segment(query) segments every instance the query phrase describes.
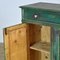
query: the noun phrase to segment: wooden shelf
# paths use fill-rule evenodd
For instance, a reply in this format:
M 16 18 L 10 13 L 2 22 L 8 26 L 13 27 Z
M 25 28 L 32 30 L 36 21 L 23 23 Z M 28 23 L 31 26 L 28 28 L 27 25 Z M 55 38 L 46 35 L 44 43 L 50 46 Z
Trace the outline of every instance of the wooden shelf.
M 50 44 L 45 42 L 38 42 L 36 43 L 31 46 L 30 45 L 30 49 L 31 49 L 43 52 L 48 53 L 50 53 Z

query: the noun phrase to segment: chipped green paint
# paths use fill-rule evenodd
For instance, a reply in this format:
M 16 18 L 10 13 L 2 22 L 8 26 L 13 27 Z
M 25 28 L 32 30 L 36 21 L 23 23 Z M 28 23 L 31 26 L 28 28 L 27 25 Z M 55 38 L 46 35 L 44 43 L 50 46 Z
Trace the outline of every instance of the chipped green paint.
M 22 7 L 22 9 L 24 13 L 21 15 L 23 15 L 23 19 L 22 17 L 23 21 L 27 19 L 28 20 L 41 21 L 43 21 L 51 23 L 60 24 L 60 12 L 51 12 L 46 10 L 45 12 L 45 10 L 35 9 L 31 8 L 33 9 L 29 8 L 25 8 L 23 9 Z M 38 15 L 38 17 L 36 18 L 34 18 L 34 15 Z
M 59 54 L 60 56 L 59 51 L 59 31 L 57 29 L 53 28 L 53 37 L 52 41 L 53 41 L 51 48 L 51 60 L 59 60 Z
M 60 11 L 57 11 L 57 10 L 50 10 L 50 9 L 40 9 L 40 8 L 34 8 L 34 7 L 26 7 L 26 6 L 21 6 L 22 9 L 22 23 L 32 23 L 32 24 L 39 24 L 39 25 L 51 26 L 52 27 L 52 31 L 51 31 L 51 49 L 50 49 L 50 52 L 51 54 L 50 54 L 50 60 L 60 60 L 60 51 L 59 50 L 60 50 L 60 35 L 59 33 L 58 30 L 60 30 Z M 34 17 L 34 15 L 37 15 L 38 17 L 36 18 Z M 52 35 L 53 35 L 53 38 L 52 38 Z M 52 33 L 53 33 L 53 34 Z

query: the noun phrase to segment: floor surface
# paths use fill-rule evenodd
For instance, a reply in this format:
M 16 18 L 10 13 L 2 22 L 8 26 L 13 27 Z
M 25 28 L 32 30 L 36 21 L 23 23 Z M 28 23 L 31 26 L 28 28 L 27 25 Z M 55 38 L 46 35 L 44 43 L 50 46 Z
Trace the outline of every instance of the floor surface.
M 4 60 L 4 47 L 3 43 L 0 43 L 0 60 Z

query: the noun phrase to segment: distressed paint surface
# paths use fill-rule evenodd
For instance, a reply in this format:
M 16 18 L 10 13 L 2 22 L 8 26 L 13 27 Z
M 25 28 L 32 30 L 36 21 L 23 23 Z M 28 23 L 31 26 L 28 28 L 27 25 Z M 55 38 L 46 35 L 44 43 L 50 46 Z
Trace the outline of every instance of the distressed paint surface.
M 59 60 L 59 55 L 60 53 L 58 52 L 59 50 L 59 35 L 57 31 L 57 27 L 59 30 L 60 24 L 60 12 L 52 11 L 45 10 L 41 9 L 37 9 L 31 8 L 27 7 L 29 8 L 22 8 L 22 11 L 23 15 L 22 13 L 23 18 L 22 19 L 22 23 L 29 23 L 38 24 L 45 25 L 49 26 L 48 25 L 56 28 L 52 28 L 54 29 L 53 34 L 53 41 L 51 41 L 51 45 L 52 43 L 51 48 L 51 60 Z M 36 18 L 34 18 L 34 15 L 38 15 L 38 17 Z
M 43 10 L 39 9 L 27 8 L 24 9 L 24 14 L 23 19 L 33 20 L 38 21 L 43 21 L 53 23 L 59 24 L 60 22 L 60 12 L 53 12 L 46 10 L 46 11 L 42 9 Z M 39 16 L 36 18 L 34 18 L 35 13 L 37 15 Z
M 51 47 L 51 60 L 59 60 L 59 34 L 58 30 L 54 28 L 53 33 L 53 40 L 52 38 L 53 42 L 53 43 Z
M 51 55 L 49 56 L 51 56 L 50 60 L 59 60 L 59 54 L 60 56 L 59 49 L 59 35 L 57 31 L 58 28 L 59 30 L 60 24 L 60 19 L 59 15 L 60 17 L 60 12 L 54 12 L 56 11 L 52 12 L 54 11 L 49 11 L 41 9 L 37 9 L 31 8 L 33 9 L 29 8 L 22 8 L 23 12 L 22 10 L 23 15 L 22 13 L 23 18 L 22 19 L 22 23 L 30 23 L 44 25 L 54 27 L 56 27 L 52 29 L 54 29 L 53 34 L 53 41 L 51 41 L 51 45 L 52 43 L 51 48 L 51 53 L 50 51 Z M 39 16 L 36 18 L 34 18 L 34 14 L 37 15 Z

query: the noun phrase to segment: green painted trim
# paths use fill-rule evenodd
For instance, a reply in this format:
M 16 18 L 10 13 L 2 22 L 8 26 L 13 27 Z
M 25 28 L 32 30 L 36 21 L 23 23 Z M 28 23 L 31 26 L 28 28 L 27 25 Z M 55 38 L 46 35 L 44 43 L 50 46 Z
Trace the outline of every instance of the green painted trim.
M 54 29 L 54 41 L 53 52 L 54 55 L 52 56 L 55 56 L 55 60 L 59 60 L 59 30 L 55 28 Z
M 59 45 L 60 47 L 59 42 L 60 44 L 59 39 L 59 30 L 54 27 L 52 27 L 51 34 L 51 46 L 50 53 L 51 51 L 50 56 L 51 59 L 49 60 L 60 60 L 59 55 L 60 57 L 59 51 L 60 53 L 59 49 L 60 51 Z
M 59 33 L 59 44 L 58 48 L 59 46 L 59 52 L 58 50 L 59 56 L 58 54 L 59 60 L 60 60 L 60 30 Z
M 29 23 L 42 25 L 49 26 L 51 26 L 53 30 L 51 34 L 53 33 L 53 39 L 52 38 L 51 36 L 51 40 L 52 40 L 54 41 L 51 41 L 51 45 L 52 43 L 50 52 L 51 53 L 50 58 L 50 60 L 60 60 L 60 50 L 59 52 L 60 48 L 60 41 L 58 32 L 57 32 L 60 28 L 60 21 L 59 23 L 60 18 L 59 15 L 60 17 L 60 11 L 56 10 L 45 9 L 35 8 L 22 6 L 21 7 L 23 11 L 22 12 L 22 23 Z M 45 11 L 47 13 L 55 14 L 54 17 L 55 15 L 59 17 L 56 18 L 58 19 L 55 19 L 56 22 L 52 22 L 44 20 L 44 21 L 36 19 L 32 20 L 34 19 L 29 19 L 28 16 L 25 18 L 24 15 L 26 13 L 25 9 L 30 9 L 35 10 L 33 11 L 40 11 L 38 10 L 43 11 Z M 31 13 L 28 12 L 29 17 L 30 15 L 29 14 Z M 50 19 L 49 15 L 48 18 Z M 48 15 L 44 16 L 47 17 L 47 16 Z M 56 23 L 57 21 L 58 23 Z M 27 10 L 27 11 L 28 11 L 29 10 Z M 32 13 L 33 13 L 33 12 L 32 11 Z M 38 12 L 36 12 L 36 13 L 37 13 Z M 56 14 L 57 14 L 58 15 L 56 15 Z
M 4 60 L 6 60 L 6 49 L 4 47 Z
M 60 28 L 60 24 L 53 23 L 42 21 L 37 21 L 26 19 L 21 21 L 23 22 L 21 23 L 29 23 L 36 24 L 49 26 L 54 27 L 58 29 Z
M 50 43 L 50 60 L 53 60 L 53 26 L 51 29 L 51 33 L 50 38 L 51 38 Z
M 59 13 L 55 12 L 53 12 L 42 10 L 38 9 L 40 10 L 34 9 L 26 8 L 28 9 L 24 8 L 26 9 L 22 9 L 22 19 L 26 20 L 26 19 L 30 20 L 41 21 L 46 21 L 52 23 L 60 24 L 60 11 Z M 36 18 L 34 18 L 35 13 L 36 14 L 39 16 Z
M 42 10 L 46 11 L 55 12 L 59 13 L 60 11 L 59 10 L 55 10 L 47 9 L 37 8 L 29 7 L 21 6 L 18 8 L 27 9 L 28 8 L 33 9 Z

